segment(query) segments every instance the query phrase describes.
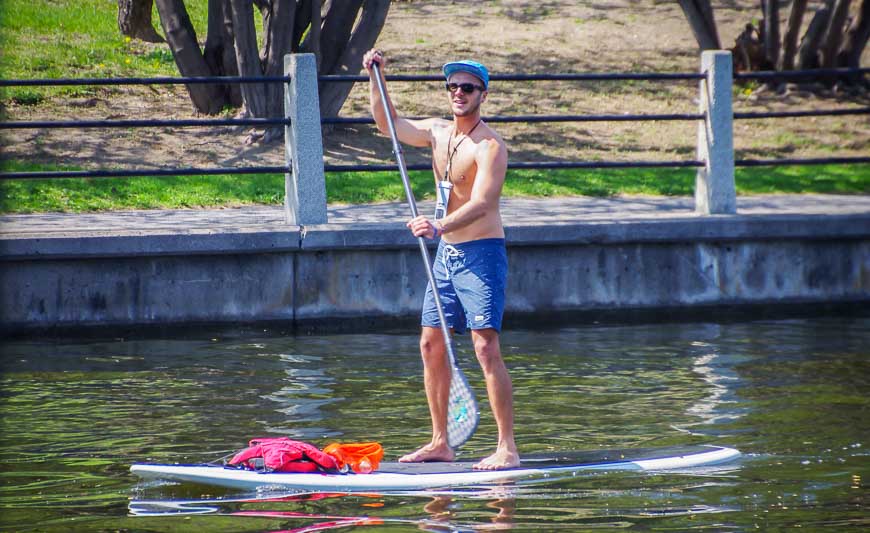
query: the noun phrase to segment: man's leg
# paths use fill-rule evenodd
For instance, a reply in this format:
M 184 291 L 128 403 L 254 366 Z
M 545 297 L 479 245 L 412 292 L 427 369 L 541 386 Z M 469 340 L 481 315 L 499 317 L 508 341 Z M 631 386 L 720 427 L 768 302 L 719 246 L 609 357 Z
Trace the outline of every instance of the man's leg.
M 424 367 L 424 384 L 432 422 L 432 440 L 426 445 L 415 451 L 400 458 L 399 462 L 450 461 L 454 460 L 454 451 L 448 446 L 447 429 L 447 417 L 451 371 L 447 358 L 446 348 L 441 327 L 431 327 L 423 326 L 421 335 L 420 344 Z
M 514 439 L 512 383 L 505 364 L 501 355 L 498 332 L 494 329 L 479 329 L 471 332 L 476 355 L 481 365 L 485 378 L 489 400 L 496 422 L 498 430 L 498 443 L 495 453 L 476 464 L 474 468 L 482 470 L 494 470 L 514 467 L 519 465 L 520 459 Z

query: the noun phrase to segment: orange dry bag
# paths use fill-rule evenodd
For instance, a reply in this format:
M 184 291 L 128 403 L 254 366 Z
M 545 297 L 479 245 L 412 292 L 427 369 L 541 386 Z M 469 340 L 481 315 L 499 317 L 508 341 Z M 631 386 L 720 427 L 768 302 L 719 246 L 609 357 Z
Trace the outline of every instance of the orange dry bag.
M 332 443 L 325 447 L 322 451 L 335 459 L 341 469 L 347 466 L 357 473 L 369 473 L 377 469 L 384 454 L 382 446 L 376 442 L 368 442 L 364 443 L 348 443 L 344 444 L 336 443 Z

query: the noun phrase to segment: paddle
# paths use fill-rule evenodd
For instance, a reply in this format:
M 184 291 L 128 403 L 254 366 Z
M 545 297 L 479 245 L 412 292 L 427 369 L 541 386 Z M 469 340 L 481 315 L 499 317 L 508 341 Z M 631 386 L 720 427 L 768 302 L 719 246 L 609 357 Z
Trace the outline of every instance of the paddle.
M 475 432 L 480 416 L 474 394 L 464 375 L 456 363 L 449 329 L 447 325 L 432 268 L 432 263 L 424 237 L 418 237 L 418 242 L 429 282 L 433 294 L 451 369 L 451 379 L 450 383 L 447 428 L 449 446 L 455 449 L 467 441 Z M 402 149 L 399 142 L 395 126 L 387 101 L 386 89 L 380 74 L 379 66 L 376 61 L 373 65 L 374 75 L 384 108 L 395 154 L 410 210 L 413 218 L 419 216 L 407 172 Z

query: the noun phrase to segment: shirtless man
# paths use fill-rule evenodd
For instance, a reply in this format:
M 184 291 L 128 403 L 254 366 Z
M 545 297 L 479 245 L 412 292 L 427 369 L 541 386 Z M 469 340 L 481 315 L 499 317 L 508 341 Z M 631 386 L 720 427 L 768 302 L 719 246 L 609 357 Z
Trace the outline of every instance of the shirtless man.
M 383 75 L 386 63 L 383 52 L 371 50 L 364 55 L 363 64 L 371 78 L 371 110 L 380 132 L 388 135 L 386 108 L 391 113 L 399 140 L 415 147 L 431 146 L 437 193 L 447 199 L 445 209 L 432 218 L 420 215 L 406 224 L 415 237 L 441 238 L 433 268 L 448 327 L 459 334 L 470 328 L 476 355 L 484 373 L 488 395 L 498 429 L 498 444 L 495 452 L 475 465 L 475 469 L 494 470 L 518 466 L 520 461 L 514 438 L 512 384 L 500 352 L 499 337 L 504 305 L 507 262 L 499 202 L 507 165 L 507 150 L 504 140 L 480 118 L 480 105 L 486 100 L 489 76 L 484 65 L 468 60 L 444 64 L 447 92 L 453 121 L 437 118 L 411 120 L 398 116 L 391 101 L 383 103 L 373 76 L 372 63 L 377 62 Z M 414 452 L 400 458 L 400 462 L 451 461 L 456 455 L 447 442 L 447 417 L 450 377 L 451 373 L 431 287 L 427 287 L 422 314 L 421 353 L 424 365 L 424 382 L 432 423 L 432 440 Z

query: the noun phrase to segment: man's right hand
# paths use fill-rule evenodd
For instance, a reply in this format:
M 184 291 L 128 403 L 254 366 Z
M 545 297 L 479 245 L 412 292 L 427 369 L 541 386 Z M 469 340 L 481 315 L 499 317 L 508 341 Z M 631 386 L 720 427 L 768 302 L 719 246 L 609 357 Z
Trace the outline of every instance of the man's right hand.
M 415 237 L 423 237 L 427 239 L 434 239 L 443 233 L 443 227 L 434 225 L 437 223 L 430 222 L 425 215 L 418 215 L 417 217 L 409 221 L 406 225 Z
M 382 72 L 386 64 L 386 60 L 383 52 L 377 49 L 373 48 L 366 53 L 363 58 L 363 66 L 368 72 L 370 77 L 372 74 L 372 63 L 377 62 Z

